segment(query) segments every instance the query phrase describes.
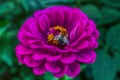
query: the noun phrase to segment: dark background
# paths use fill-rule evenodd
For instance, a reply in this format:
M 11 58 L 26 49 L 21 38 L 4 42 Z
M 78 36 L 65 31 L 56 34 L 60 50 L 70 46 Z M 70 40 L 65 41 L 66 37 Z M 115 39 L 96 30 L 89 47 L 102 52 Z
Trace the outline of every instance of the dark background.
M 84 64 L 81 64 L 81 72 L 78 76 L 73 79 L 70 78 L 66 76 L 62 79 L 60 80 L 120 80 L 120 0 L 0 0 L 0 80 L 59 80 L 50 73 L 47 73 L 41 76 L 37 76 L 33 75 L 32 71 L 24 65 L 19 64 L 16 57 L 15 56 L 15 47 L 19 42 L 17 39 L 17 34 L 20 27 L 27 17 L 31 16 L 32 15 L 34 11 L 48 7 L 54 5 L 65 5 L 73 7 L 77 7 L 87 14 L 88 14 L 89 18 L 94 20 L 96 23 L 101 35 L 98 41 L 99 43 L 99 48 L 96 49 L 97 55 L 96 63 L 88 65 Z

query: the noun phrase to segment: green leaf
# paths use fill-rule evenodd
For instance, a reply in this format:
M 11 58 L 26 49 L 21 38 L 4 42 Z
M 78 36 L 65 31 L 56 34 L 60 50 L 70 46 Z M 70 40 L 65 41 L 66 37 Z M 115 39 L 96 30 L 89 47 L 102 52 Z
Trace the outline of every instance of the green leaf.
M 48 7 L 54 5 L 70 5 L 70 6 L 74 4 L 74 0 L 46 0 L 44 1 L 38 0 L 41 1 L 42 4 L 46 5 L 46 7 Z
M 120 8 L 120 0 L 99 0 L 103 3 L 109 5 L 113 7 L 115 7 Z
M 120 57 L 120 52 L 115 52 L 114 57 L 114 64 L 116 64 L 117 71 L 120 71 L 120 61 L 119 63 Z
M 11 2 L 7 2 L 0 4 L 0 16 L 3 16 L 7 13 L 14 9 L 14 4 Z
M 5 25 L 4 22 L 0 22 L 0 26 L 1 24 L 0 29 L 0 37 L 6 36 L 3 34 L 5 34 L 7 30 L 10 25 L 10 23 L 5 22 Z
M 110 28 L 107 33 L 106 42 L 107 45 L 114 49 L 120 50 L 120 23 L 119 23 L 115 25 Z
M 99 24 L 107 24 L 112 23 L 120 19 L 120 11 L 114 8 L 103 6 L 101 9 L 101 13 L 103 17 L 102 18 L 97 20 L 96 22 Z
M 87 5 L 81 7 L 81 10 L 87 14 L 89 18 L 93 19 L 96 20 L 94 19 L 98 19 L 102 18 L 102 16 L 97 6 L 91 4 L 87 4 Z
M 4 45 L 3 51 L 2 49 L 0 55 L 0 60 L 7 64 L 8 66 L 13 67 L 13 62 L 14 64 L 13 59 L 13 57 L 11 51 L 11 47 L 8 43 L 8 45 Z
M 18 42 L 16 41 L 18 30 L 10 30 L 12 31 L 8 31 L 6 34 L 6 38 L 9 42 L 14 40 L 14 43 Z
M 0 64 L 0 75 L 4 74 L 7 70 L 7 68 L 4 64 Z
M 116 67 L 113 60 L 111 58 L 108 54 L 106 50 L 102 49 L 98 51 L 97 54 L 97 58 L 95 63 L 91 65 L 93 75 L 94 79 L 95 80 L 114 80 L 114 79 L 116 75 Z
M 12 74 L 15 74 L 17 71 L 18 70 L 14 67 L 13 66 L 10 70 L 11 75 Z
M 100 38 L 102 41 L 105 40 L 106 36 L 106 32 L 105 27 L 100 26 L 99 28 L 100 34 Z
M 20 78 L 16 76 L 11 79 L 12 80 L 20 80 Z
M 47 80 L 56 80 L 58 79 L 54 77 L 51 73 L 48 72 L 44 74 L 44 79 Z
M 85 64 L 81 64 L 81 71 L 84 71 L 87 67 L 87 65 Z
M 45 1 L 40 1 L 40 2 L 37 0 L 19 0 L 20 4 L 22 5 L 24 9 L 27 13 L 31 11 L 38 10 L 36 9 L 41 9 L 40 5 L 41 6 L 44 7 L 44 4 L 41 3 Z
M 22 76 L 22 80 L 35 80 L 35 77 L 32 72 L 30 68 L 24 66 L 20 66 L 21 68 L 20 73 L 19 71 L 21 78 Z
M 26 12 L 30 11 L 29 10 L 29 7 L 26 0 L 19 0 Z
M 73 78 L 68 77 L 70 76 L 65 75 L 65 79 L 63 80 L 73 80 Z
M 3 36 L 3 35 L 5 32 L 7 28 L 8 27 L 3 27 L 2 29 L 0 26 L 0 37 Z
M 0 22 L 0 28 L 9 23 L 9 21 L 5 19 L 1 21 Z

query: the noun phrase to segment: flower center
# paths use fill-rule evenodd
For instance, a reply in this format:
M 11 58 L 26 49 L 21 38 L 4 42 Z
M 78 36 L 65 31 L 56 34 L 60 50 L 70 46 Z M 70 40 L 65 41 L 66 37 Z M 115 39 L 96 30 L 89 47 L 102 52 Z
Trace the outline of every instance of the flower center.
M 64 46 L 69 44 L 68 38 L 68 34 L 66 28 L 64 28 L 61 26 L 55 26 L 51 28 L 50 27 L 47 38 L 49 43 L 56 46 L 64 47 Z

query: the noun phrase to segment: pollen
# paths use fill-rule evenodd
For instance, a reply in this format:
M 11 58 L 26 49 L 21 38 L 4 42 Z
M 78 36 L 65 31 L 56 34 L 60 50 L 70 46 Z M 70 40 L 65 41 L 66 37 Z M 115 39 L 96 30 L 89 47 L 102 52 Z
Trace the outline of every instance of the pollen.
M 53 45 L 57 46 L 61 45 L 59 46 L 64 45 L 65 45 L 69 43 L 68 38 L 68 34 L 66 28 L 65 28 L 61 26 L 53 26 L 55 27 L 51 27 L 49 30 L 48 37 L 47 38 L 49 43 Z
M 48 42 L 52 42 L 54 39 L 54 37 L 52 33 L 50 34 L 48 34 Z
M 57 40 L 53 40 L 53 45 L 58 45 L 59 43 L 59 41 Z

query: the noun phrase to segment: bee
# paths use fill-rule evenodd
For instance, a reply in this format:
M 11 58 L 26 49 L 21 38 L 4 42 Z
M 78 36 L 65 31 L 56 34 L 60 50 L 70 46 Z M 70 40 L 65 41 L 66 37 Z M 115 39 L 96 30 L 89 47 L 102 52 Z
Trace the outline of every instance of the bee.
M 64 35 L 59 34 L 55 36 L 55 40 L 58 40 L 59 44 L 62 45 L 68 45 L 69 43 L 68 37 Z

